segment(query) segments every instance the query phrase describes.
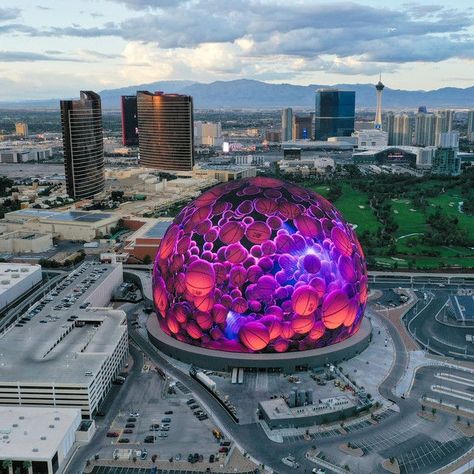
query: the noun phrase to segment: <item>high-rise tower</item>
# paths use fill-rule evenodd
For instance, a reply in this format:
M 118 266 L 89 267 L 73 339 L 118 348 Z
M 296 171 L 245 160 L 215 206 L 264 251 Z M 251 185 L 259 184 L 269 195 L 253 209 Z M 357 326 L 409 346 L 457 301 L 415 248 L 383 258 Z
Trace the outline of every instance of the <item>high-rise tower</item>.
M 122 142 L 124 146 L 138 146 L 138 129 L 137 106 L 137 99 L 136 95 L 127 95 L 121 97 L 121 107 L 122 129 Z
M 315 139 L 324 141 L 331 137 L 350 136 L 354 130 L 355 114 L 355 91 L 342 91 L 335 89 L 320 89 L 316 91 L 315 106 Z
M 192 171 L 194 164 L 194 149 L 193 104 L 192 97 L 178 94 L 165 94 L 161 92 L 152 93 L 144 91 L 137 91 L 137 104 L 139 139 L 140 164 L 145 167 L 163 170 L 180 171 Z
M 90 91 L 80 91 L 80 100 L 60 100 L 64 157 L 64 161 L 67 192 L 73 199 L 91 198 L 104 190 L 105 179 L 104 170 L 103 136 L 101 106 L 101 99 L 97 93 Z
M 379 81 L 376 85 L 375 85 L 377 97 L 377 101 L 376 114 L 374 124 L 374 128 L 379 130 L 382 129 L 382 93 L 385 86 L 384 85 L 381 81 L 381 77 L 380 76 Z
M 292 108 L 284 108 L 281 113 L 282 129 L 282 141 L 289 141 L 293 139 L 293 113 Z

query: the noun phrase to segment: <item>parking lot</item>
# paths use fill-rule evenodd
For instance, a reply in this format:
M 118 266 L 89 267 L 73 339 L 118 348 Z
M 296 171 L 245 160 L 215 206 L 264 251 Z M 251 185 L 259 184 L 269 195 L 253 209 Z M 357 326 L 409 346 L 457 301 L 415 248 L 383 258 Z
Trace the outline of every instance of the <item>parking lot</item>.
M 92 474 L 150 474 L 150 468 L 142 468 L 120 467 L 97 466 L 92 470 Z M 173 469 L 159 469 L 157 468 L 155 472 L 158 474 L 199 474 L 206 471 L 193 470 Z M 242 471 L 238 474 L 254 474 L 255 471 Z M 231 471 L 231 472 L 235 474 L 235 471 Z
M 99 454 L 101 459 L 113 459 L 115 449 L 132 449 L 133 453 L 147 449 L 147 459 L 156 454 L 158 458 L 167 460 L 171 458 L 175 461 L 187 461 L 189 454 L 198 454 L 201 460 L 208 461 L 212 454 L 215 460 L 218 453 L 222 459 L 226 454 L 218 451 L 223 448 L 213 434 L 214 425 L 209 418 L 201 420 L 193 413 L 199 410 L 204 411 L 197 403 L 186 404 L 192 399 L 191 394 L 185 394 L 174 384 L 164 380 L 149 362 L 145 360 L 144 366 L 134 385 L 130 387 L 117 415 L 107 429 L 109 433 L 115 436 L 104 437 Z
M 86 309 L 90 304 L 88 298 L 104 278 L 112 272 L 115 267 L 90 262 L 86 262 L 72 272 L 59 284 L 34 305 L 30 307 L 28 312 L 23 315 L 22 318 L 17 321 L 16 326 L 21 327 L 35 316 L 41 317 L 41 323 L 45 324 L 49 321 L 55 319 L 54 312 L 57 311 L 71 309 Z
M 457 453 L 460 457 L 469 447 L 471 442 L 466 438 L 461 437 L 443 442 L 430 439 L 424 440 L 419 440 L 409 439 L 405 444 L 397 447 L 397 453 L 403 448 L 403 453 L 396 456 L 399 464 L 401 474 L 407 473 L 413 473 L 430 472 L 438 466 L 444 465 L 447 458 L 455 458 Z M 383 453 L 385 457 L 390 457 L 390 450 Z

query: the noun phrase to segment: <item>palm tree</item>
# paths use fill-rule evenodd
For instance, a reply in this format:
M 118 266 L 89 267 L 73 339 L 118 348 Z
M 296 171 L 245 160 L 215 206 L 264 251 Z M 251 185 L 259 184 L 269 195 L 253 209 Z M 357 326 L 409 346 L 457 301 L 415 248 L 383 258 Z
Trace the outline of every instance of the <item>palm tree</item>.
M 2 467 L 4 470 L 8 470 L 8 474 L 13 474 L 13 464 L 12 460 L 4 460 L 2 463 Z
M 32 474 L 32 462 L 30 461 L 24 461 L 23 464 L 23 469 L 24 469 L 28 470 L 28 474 Z

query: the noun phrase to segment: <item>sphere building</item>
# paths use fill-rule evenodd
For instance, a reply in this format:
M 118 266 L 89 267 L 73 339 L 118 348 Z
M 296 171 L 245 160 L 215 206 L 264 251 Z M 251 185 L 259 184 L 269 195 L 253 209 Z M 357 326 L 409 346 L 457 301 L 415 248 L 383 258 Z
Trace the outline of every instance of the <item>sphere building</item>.
M 317 350 L 341 343 L 357 333 L 361 325 L 368 293 L 366 267 L 363 252 L 353 229 L 330 202 L 310 190 L 272 178 L 258 177 L 221 184 L 205 192 L 181 211 L 167 231 L 159 247 L 153 268 L 153 298 L 161 331 L 186 350 L 184 344 L 211 351 L 241 354 L 286 354 Z

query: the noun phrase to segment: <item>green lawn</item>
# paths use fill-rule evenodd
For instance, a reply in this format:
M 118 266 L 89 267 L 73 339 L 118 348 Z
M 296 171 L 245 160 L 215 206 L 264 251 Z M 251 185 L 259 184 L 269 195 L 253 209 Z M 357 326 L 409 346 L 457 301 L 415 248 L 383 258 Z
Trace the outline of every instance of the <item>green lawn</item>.
M 407 199 L 392 199 L 391 204 L 394 215 L 394 218 L 399 227 L 395 235 L 396 237 L 400 237 L 406 235 L 414 233 L 423 233 L 426 229 L 426 219 L 423 212 L 413 207 L 411 200 Z
M 474 242 L 474 217 L 459 212 L 458 202 L 462 200 L 457 189 L 449 189 L 448 191 L 434 198 L 428 198 L 429 205 L 425 211 L 417 210 L 410 199 L 400 198 L 391 200 L 392 212 L 399 227 L 396 233 L 397 238 L 406 235 L 416 233 L 424 233 L 427 229 L 426 218 L 434 210 L 434 206 L 441 206 L 444 212 L 458 218 L 460 227 L 466 229 Z M 391 258 L 380 255 L 375 257 L 379 265 L 388 268 L 393 268 L 395 264 L 399 269 L 408 267 L 408 261 L 412 261 L 415 267 L 427 269 L 433 269 L 448 266 L 457 266 L 465 268 L 474 268 L 474 250 L 469 248 L 440 246 L 434 248 L 419 242 L 416 246 L 408 247 L 406 238 L 397 240 L 398 258 Z M 365 229 L 374 233 L 380 226 L 372 210 L 367 204 L 368 198 L 366 194 L 355 189 L 350 184 L 341 183 L 343 194 L 334 204 L 341 212 L 346 220 L 353 224 L 357 225 L 357 233 L 362 233 Z M 326 197 L 330 188 L 326 185 L 310 186 L 314 191 Z M 436 186 L 437 181 L 420 184 L 420 190 Z M 422 254 L 433 250 L 439 253 L 439 257 L 433 257 Z M 381 255 L 384 249 L 380 249 Z
M 366 194 L 359 191 L 348 184 L 344 183 L 342 185 L 342 195 L 334 204 L 348 222 L 357 225 L 356 232 L 359 234 L 366 230 L 374 232 L 378 229 L 380 225 L 377 220 L 372 210 L 367 204 L 368 198 Z M 329 189 L 327 186 L 312 186 L 311 189 L 316 192 L 326 197 Z
M 440 206 L 449 215 L 458 218 L 460 228 L 465 229 L 469 233 L 470 233 L 474 241 L 474 217 L 463 213 L 459 211 L 458 203 L 464 200 L 456 189 L 450 189 L 446 192 L 434 198 L 429 198 L 428 201 L 435 206 Z

